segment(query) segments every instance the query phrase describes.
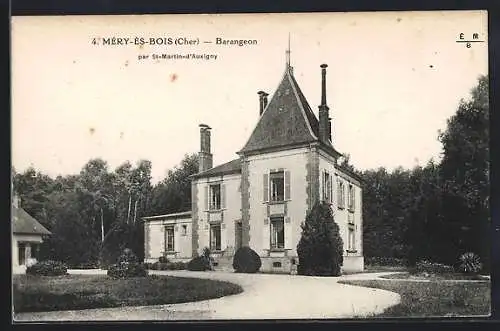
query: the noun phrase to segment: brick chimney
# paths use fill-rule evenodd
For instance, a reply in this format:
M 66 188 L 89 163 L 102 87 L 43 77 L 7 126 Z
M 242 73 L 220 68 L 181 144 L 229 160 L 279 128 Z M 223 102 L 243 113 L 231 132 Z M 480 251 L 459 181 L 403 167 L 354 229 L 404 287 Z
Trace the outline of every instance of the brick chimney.
M 211 131 L 210 133 L 211 128 L 205 124 L 200 124 L 200 141 L 199 164 L 199 172 L 205 171 L 213 167 L 213 156 L 210 151 L 211 147 L 210 145 Z
M 268 101 L 267 96 L 268 98 L 268 94 L 267 93 L 263 91 L 259 91 L 258 93 L 259 97 L 259 115 L 262 115 L 267 105 Z
M 327 143 L 331 140 L 331 119 L 329 116 L 329 108 L 326 101 L 326 72 L 327 64 L 323 64 L 319 67 L 321 67 L 322 82 L 321 83 L 321 103 L 319 107 L 319 136 L 320 141 Z

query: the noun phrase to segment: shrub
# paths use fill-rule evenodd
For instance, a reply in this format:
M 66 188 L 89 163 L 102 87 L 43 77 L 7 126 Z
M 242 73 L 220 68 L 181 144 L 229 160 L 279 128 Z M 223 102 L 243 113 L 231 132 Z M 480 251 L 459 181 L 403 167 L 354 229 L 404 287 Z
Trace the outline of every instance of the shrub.
M 366 265 L 377 266 L 384 266 L 399 267 L 408 266 L 409 263 L 407 259 L 402 258 L 386 257 L 381 257 L 375 256 L 377 257 L 366 257 L 365 259 L 365 263 Z
M 334 219 L 330 205 L 326 203 L 316 203 L 307 216 L 305 222 L 301 225 L 302 233 L 297 249 L 299 260 L 298 272 L 303 275 L 320 276 L 336 276 L 340 275 L 343 262 L 343 242 L 339 232 L 339 228 Z
M 115 264 L 111 265 L 108 270 L 107 273 L 108 276 L 114 278 L 124 278 L 139 277 L 143 277 L 147 276 L 147 271 L 145 268 L 144 264 L 140 263 L 133 263 L 121 262 L 123 263 Z
M 168 263 L 170 262 L 166 256 L 161 256 L 158 261 L 158 262 L 163 263 Z
M 113 278 L 143 277 L 147 276 L 147 271 L 143 263 L 139 263 L 137 258 L 130 249 L 126 248 L 123 252 L 118 259 L 117 264 L 110 265 L 108 269 L 107 275 Z
M 210 266 L 206 258 L 202 256 L 198 256 L 189 261 L 187 265 L 187 270 L 192 271 L 203 271 L 210 270 Z
M 470 252 L 469 252 L 462 254 L 459 258 L 459 262 L 457 266 L 457 271 L 467 274 L 476 274 L 480 272 L 482 268 L 482 264 L 480 260 L 480 258 L 477 254 Z
M 418 273 L 432 273 L 437 274 L 450 273 L 454 272 L 454 267 L 450 266 L 444 264 L 432 262 L 424 260 L 416 263 L 415 270 Z
M 156 262 L 154 263 L 150 263 L 146 264 L 146 268 L 148 269 L 155 270 L 185 270 L 186 268 L 186 264 L 182 262 L 170 262 L 166 263 L 160 262 Z
M 26 273 L 31 275 L 46 276 L 58 276 L 67 274 L 67 269 L 66 265 L 58 261 L 49 260 L 45 261 L 39 262 L 27 267 Z
M 259 256 L 255 251 L 248 247 L 240 247 L 236 252 L 233 259 L 233 267 L 236 272 L 247 273 L 254 273 L 258 272 L 261 266 L 261 260 Z

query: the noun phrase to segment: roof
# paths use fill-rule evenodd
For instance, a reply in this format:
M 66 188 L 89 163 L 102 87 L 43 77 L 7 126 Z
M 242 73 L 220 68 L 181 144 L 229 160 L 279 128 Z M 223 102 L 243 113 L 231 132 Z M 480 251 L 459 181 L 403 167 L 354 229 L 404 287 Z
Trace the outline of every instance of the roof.
M 52 233 L 42 225 L 34 218 L 30 215 L 23 209 L 18 207 L 12 206 L 13 229 L 13 233 L 18 234 L 30 234 L 45 235 L 49 235 Z
M 258 151 L 275 148 L 314 142 L 319 142 L 319 122 L 312 110 L 293 75 L 289 67 L 287 68 L 278 87 L 264 111 L 246 144 L 240 151 L 240 153 L 245 153 Z M 340 154 L 333 147 L 330 142 L 320 144 L 336 154 Z
M 168 214 L 151 216 L 147 217 L 143 217 L 142 220 L 146 221 L 160 219 L 182 218 L 190 218 L 192 214 L 191 211 L 184 211 L 186 212 L 181 212 Z
M 208 177 L 226 174 L 241 173 L 241 160 L 238 158 L 212 168 L 197 174 L 191 176 L 195 178 Z

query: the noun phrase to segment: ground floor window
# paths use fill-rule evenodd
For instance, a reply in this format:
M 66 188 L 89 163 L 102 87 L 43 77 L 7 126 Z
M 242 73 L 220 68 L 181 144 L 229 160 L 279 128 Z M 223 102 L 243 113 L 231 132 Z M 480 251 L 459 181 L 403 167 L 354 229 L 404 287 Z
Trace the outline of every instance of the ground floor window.
M 168 252 L 173 252 L 174 250 L 174 226 L 166 226 L 165 229 L 165 251 Z
M 350 227 L 349 229 L 348 240 L 348 249 L 351 251 L 355 251 L 355 232 L 354 228 Z
M 284 242 L 285 238 L 284 233 L 284 218 L 282 217 L 273 217 L 270 222 L 271 230 L 270 228 L 271 234 L 271 249 L 280 249 L 284 248 Z
M 26 247 L 25 243 L 18 243 L 18 264 L 21 265 L 25 265 L 26 261 Z
M 213 251 L 220 251 L 221 249 L 221 225 L 219 224 L 212 224 L 210 227 L 210 250 Z

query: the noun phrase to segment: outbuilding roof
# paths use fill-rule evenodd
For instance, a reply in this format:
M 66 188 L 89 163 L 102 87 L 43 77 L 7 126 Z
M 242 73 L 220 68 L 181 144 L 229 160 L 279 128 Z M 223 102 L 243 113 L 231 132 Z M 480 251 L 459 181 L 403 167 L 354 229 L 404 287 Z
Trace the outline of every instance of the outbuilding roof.
M 49 235 L 52 233 L 48 230 L 34 218 L 30 215 L 22 208 L 13 206 L 12 208 L 13 230 L 13 234 L 26 234 L 45 235 Z

